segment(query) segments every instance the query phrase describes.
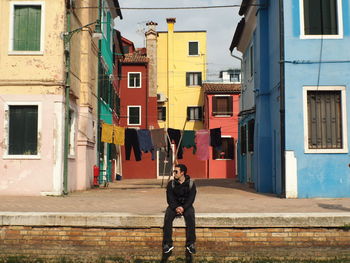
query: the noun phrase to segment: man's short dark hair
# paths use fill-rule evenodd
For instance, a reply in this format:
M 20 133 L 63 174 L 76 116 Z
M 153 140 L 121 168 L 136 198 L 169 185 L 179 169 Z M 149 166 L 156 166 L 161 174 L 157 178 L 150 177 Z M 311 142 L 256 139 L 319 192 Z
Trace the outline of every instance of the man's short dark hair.
M 182 173 L 183 171 L 186 176 L 187 172 L 187 167 L 183 164 L 178 164 L 174 166 L 180 168 L 180 170 Z

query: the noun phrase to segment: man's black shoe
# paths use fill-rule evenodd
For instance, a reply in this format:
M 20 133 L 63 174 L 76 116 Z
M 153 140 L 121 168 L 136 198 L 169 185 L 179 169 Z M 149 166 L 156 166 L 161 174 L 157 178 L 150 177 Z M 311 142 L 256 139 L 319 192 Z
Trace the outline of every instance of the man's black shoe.
M 186 247 L 187 251 L 191 254 L 195 254 L 196 252 L 195 246 L 196 245 L 192 244 Z
M 171 245 L 165 244 L 163 247 L 163 253 L 166 254 L 171 252 L 171 251 L 174 247 Z

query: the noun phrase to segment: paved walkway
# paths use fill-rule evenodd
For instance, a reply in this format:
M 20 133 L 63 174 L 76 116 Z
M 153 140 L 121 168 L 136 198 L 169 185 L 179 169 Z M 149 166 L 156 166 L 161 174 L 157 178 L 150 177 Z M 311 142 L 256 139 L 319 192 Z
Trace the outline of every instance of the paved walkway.
M 165 188 L 161 188 L 161 180 L 138 180 L 124 180 L 111 183 L 108 188 L 97 188 L 85 191 L 80 191 L 72 193 L 67 196 L 57 197 L 46 196 L 30 197 L 0 196 L 0 212 L 59 212 L 96 213 L 100 212 L 111 213 L 129 213 L 137 215 L 153 215 L 163 213 L 166 207 L 165 192 Z M 283 199 L 271 194 L 263 194 L 257 193 L 252 189 L 231 179 L 217 179 L 213 180 L 196 180 L 198 190 L 195 205 L 196 213 L 338 213 L 350 213 L 350 198 L 322 199 Z

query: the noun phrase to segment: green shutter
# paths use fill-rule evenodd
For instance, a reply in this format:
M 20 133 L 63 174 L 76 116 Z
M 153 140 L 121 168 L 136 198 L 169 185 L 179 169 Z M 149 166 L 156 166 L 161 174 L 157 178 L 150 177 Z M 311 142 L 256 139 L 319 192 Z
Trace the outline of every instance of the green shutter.
M 37 154 L 37 150 L 38 116 L 38 106 L 10 106 L 9 121 L 9 154 L 16 155 L 32 155 Z
M 25 6 L 19 5 L 21 6 L 15 6 L 14 13 L 14 31 L 13 50 L 18 51 L 40 51 L 41 22 L 41 6 Z

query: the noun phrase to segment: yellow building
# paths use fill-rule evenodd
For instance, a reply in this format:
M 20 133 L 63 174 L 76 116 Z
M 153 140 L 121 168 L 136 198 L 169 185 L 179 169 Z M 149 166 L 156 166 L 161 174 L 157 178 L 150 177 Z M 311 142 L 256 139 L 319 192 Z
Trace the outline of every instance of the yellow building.
M 174 31 L 175 18 L 167 18 L 168 32 L 158 32 L 157 47 L 157 76 L 158 118 L 160 127 L 191 130 L 203 129 L 203 112 L 204 98 L 201 84 L 206 78 L 206 31 Z
M 0 96 L 0 194 L 9 195 L 59 195 L 63 192 L 89 188 L 92 183 L 92 164 L 96 163 L 97 93 L 97 76 L 98 40 L 93 38 L 94 21 L 98 19 L 98 9 L 70 9 L 69 4 L 73 1 L 17 0 L 0 0 Z M 87 2 L 82 0 L 74 1 L 77 8 Z M 98 0 L 90 1 L 92 6 L 97 6 Z M 65 137 L 67 141 L 65 148 Z

